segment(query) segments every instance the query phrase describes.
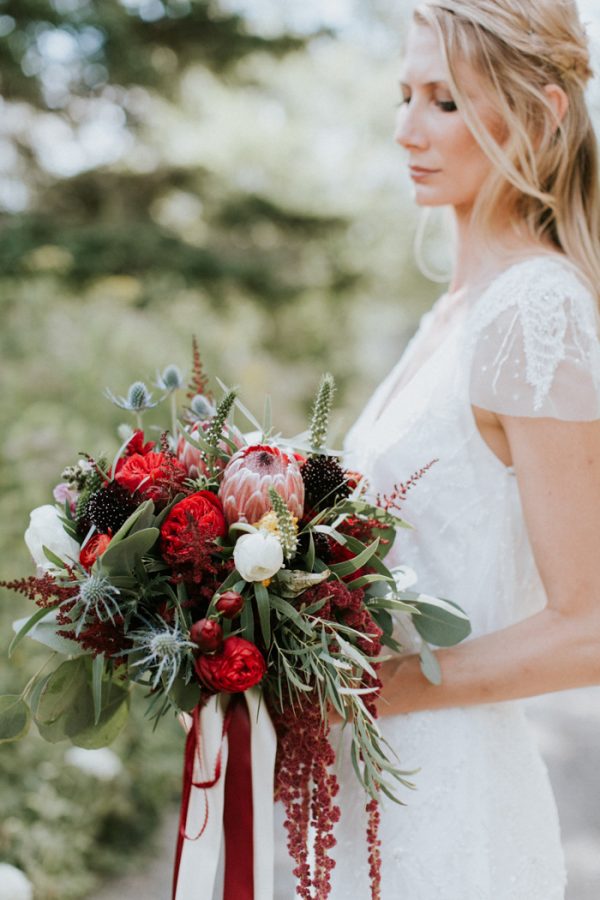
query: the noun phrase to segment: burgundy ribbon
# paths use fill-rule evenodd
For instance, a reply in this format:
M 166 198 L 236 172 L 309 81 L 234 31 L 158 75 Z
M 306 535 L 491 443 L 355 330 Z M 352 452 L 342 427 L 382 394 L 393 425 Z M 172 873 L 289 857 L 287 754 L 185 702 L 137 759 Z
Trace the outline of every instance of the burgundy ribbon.
M 199 840 L 205 831 L 208 820 L 208 801 L 205 794 L 205 814 L 197 836 L 191 837 L 185 833 L 192 787 L 206 791 L 217 785 L 222 773 L 222 754 L 223 740 L 227 735 L 229 746 L 224 791 L 225 872 L 223 900 L 254 900 L 254 871 L 252 777 L 251 754 L 251 731 L 248 710 L 243 694 L 234 694 L 230 702 L 223 722 L 222 741 L 216 758 L 213 778 L 203 782 L 194 782 L 193 775 L 195 760 L 201 758 L 200 727 L 200 705 L 195 708 L 192 715 L 192 725 L 187 735 L 184 760 L 182 795 L 172 889 L 172 900 L 176 900 L 177 887 L 184 840 Z
M 225 861 L 224 896 L 222 900 L 254 900 L 253 804 L 252 789 L 251 730 L 248 709 L 243 694 L 236 694 L 229 706 L 233 708 L 229 731 L 229 750 L 225 784 L 224 807 Z

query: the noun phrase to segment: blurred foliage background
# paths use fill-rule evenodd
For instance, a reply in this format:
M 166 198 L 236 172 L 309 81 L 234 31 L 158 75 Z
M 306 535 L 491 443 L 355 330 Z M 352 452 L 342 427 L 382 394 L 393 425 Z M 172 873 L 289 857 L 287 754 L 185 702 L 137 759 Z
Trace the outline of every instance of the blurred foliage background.
M 260 413 L 265 393 L 272 394 L 275 419 L 287 434 L 303 430 L 312 394 L 322 371 L 333 371 L 339 386 L 333 438 L 337 445 L 375 384 L 398 357 L 419 316 L 441 290 L 417 272 L 412 251 L 416 220 L 402 154 L 393 142 L 396 85 L 407 6 L 388 0 L 305 0 L 297 4 L 255 0 L 0 0 L 0 491 L 0 579 L 30 570 L 22 538 L 30 509 L 48 501 L 61 470 L 82 451 L 116 450 L 119 414 L 102 395 L 105 385 L 121 394 L 136 377 L 151 381 L 167 363 L 189 363 L 192 333 L 198 336 L 206 368 L 228 383 L 241 385 L 244 402 Z M 183 738 L 175 722 L 163 723 L 154 735 L 135 704 L 132 721 L 114 748 L 124 764 L 106 791 L 59 746 L 45 745 L 33 732 L 19 746 L 0 745 L 0 859 L 24 869 L 36 885 L 36 900 L 72 900 L 89 895 L 97 881 L 149 849 L 162 809 L 178 796 Z M 6 656 L 13 619 L 28 614 L 27 604 L 3 591 L 0 609 L 0 691 L 19 691 L 47 655 L 31 641 L 22 643 L 9 666 Z M 431 268 L 448 271 L 448 250 L 434 227 L 426 247 Z

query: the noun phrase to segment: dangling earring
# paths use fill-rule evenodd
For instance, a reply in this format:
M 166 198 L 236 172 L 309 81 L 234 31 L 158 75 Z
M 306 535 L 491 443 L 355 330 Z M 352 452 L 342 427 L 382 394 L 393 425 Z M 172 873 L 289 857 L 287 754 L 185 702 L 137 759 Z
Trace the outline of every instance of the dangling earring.
M 430 267 L 425 258 L 424 249 L 426 234 L 431 219 L 432 208 L 425 208 L 421 210 L 418 220 L 414 243 L 414 250 L 415 260 L 418 268 L 424 276 L 433 282 L 439 284 L 445 284 L 449 282 L 452 276 L 451 267 L 449 271 L 445 273 L 436 271 Z M 447 244 L 449 240 L 448 230 L 442 217 L 437 229 L 439 234 L 435 243 L 439 245 L 442 243 Z

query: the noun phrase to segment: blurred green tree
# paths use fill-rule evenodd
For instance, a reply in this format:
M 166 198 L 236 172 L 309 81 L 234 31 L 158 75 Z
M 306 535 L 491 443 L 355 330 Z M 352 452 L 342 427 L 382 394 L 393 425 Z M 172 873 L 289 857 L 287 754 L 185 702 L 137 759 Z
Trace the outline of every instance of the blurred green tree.
M 274 59 L 300 51 L 322 33 L 267 35 L 255 33 L 241 15 L 226 12 L 210 0 L 0 0 L 0 86 L 5 114 L 4 136 L 15 152 L 9 196 L 0 215 L 0 269 L 5 277 L 28 275 L 39 248 L 50 246 L 64 251 L 59 264 L 64 282 L 77 289 L 104 275 L 129 275 L 151 282 L 164 275 L 188 286 L 200 286 L 220 305 L 232 286 L 271 307 L 294 298 L 306 290 L 308 269 L 320 269 L 320 287 L 328 293 L 348 289 L 358 278 L 325 236 L 342 233 L 348 222 L 342 217 L 291 208 L 269 194 L 227 183 L 218 173 L 195 165 L 175 165 L 159 154 L 136 169 L 136 148 L 141 147 L 151 102 L 176 104 L 185 73 L 202 67 L 230 86 L 254 80 L 252 72 L 239 64 L 256 53 Z M 197 199 L 204 227 L 201 240 L 191 240 L 156 217 L 155 210 L 172 196 Z M 126 159 L 117 153 L 111 162 L 69 156 L 78 140 L 110 142 L 112 133 L 115 145 L 128 139 L 133 149 Z M 49 160 L 41 148 L 54 138 L 64 145 L 64 158 Z M 269 241 L 254 240 L 261 227 L 268 230 Z M 22 193 L 15 193 L 15 179 L 21 182 Z M 140 304 L 148 301 L 148 293 L 141 293 Z M 40 146 L 40 132 L 49 135 Z

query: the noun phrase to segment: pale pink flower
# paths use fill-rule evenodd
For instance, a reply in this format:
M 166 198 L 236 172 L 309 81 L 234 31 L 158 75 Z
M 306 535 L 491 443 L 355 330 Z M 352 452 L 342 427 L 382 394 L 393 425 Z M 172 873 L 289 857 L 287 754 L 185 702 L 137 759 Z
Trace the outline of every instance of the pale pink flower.
M 302 517 L 304 505 L 304 485 L 298 464 L 296 460 L 276 447 L 268 445 L 255 445 L 241 449 L 233 456 L 225 469 L 219 492 L 228 525 L 240 521 L 253 524 L 259 521 L 263 515 L 271 509 L 271 502 L 269 496 L 269 488 L 273 487 L 286 502 L 291 513 L 299 519 Z
M 197 478 L 201 475 L 209 474 L 205 463 L 202 458 L 202 452 L 191 444 L 182 436 L 179 440 L 177 448 L 177 457 L 187 470 L 189 478 Z M 234 426 L 227 424 L 224 429 L 224 436 L 233 442 L 236 447 L 240 448 L 244 446 L 245 442 L 243 437 L 239 430 Z M 191 437 L 196 439 L 209 429 L 210 423 L 209 419 L 196 423 L 188 429 Z M 222 440 L 219 445 L 219 449 L 228 454 L 232 452 L 230 447 Z M 216 460 L 216 469 L 223 470 L 228 462 L 221 460 Z

